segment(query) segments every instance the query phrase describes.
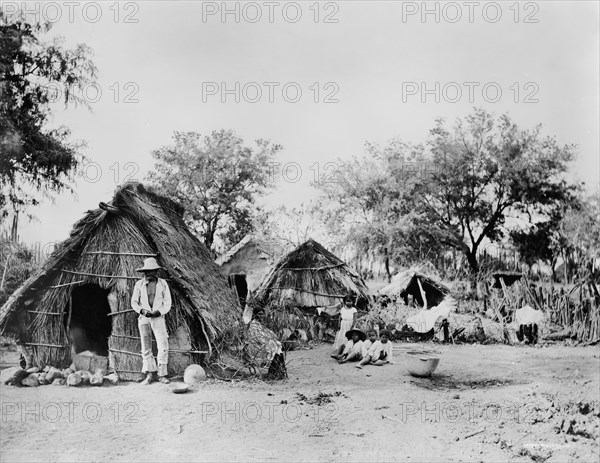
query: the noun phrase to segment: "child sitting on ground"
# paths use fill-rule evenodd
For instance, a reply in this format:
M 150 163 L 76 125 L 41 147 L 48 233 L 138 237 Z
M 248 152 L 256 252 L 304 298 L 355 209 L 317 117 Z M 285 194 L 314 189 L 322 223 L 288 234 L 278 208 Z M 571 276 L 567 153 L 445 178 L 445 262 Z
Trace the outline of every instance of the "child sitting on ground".
M 372 329 L 370 329 L 367 333 L 368 340 L 367 338 L 363 343 L 363 347 L 362 358 L 365 358 L 369 351 L 373 345 L 377 340 L 378 334 L 376 330 Z
M 393 345 L 391 341 L 391 332 L 388 330 L 380 330 L 380 340 L 373 343 L 367 354 L 356 367 L 359 368 L 368 364 L 380 366 L 388 363 L 392 363 L 392 359 Z
M 355 329 L 346 332 L 345 336 L 348 340 L 344 346 L 342 352 L 336 356 L 331 356 L 337 359 L 340 364 L 350 361 L 358 361 L 362 359 L 363 347 L 363 343 L 367 336 L 362 331 Z

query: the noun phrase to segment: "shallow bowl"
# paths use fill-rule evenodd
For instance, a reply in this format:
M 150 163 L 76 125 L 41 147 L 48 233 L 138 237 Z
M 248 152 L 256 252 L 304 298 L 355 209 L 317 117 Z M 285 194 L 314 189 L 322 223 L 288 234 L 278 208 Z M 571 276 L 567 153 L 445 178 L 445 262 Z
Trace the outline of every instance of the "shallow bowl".
M 430 377 L 437 367 L 440 361 L 439 357 L 427 353 L 414 351 L 405 353 L 405 365 L 408 371 L 412 376 L 419 377 Z

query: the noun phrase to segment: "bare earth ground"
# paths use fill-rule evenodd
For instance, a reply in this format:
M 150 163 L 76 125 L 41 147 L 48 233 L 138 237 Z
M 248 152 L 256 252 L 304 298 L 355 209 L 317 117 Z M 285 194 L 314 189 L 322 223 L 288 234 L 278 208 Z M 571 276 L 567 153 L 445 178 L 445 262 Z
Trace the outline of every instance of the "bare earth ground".
M 0 387 L 1 404 L 0 453 L 2 461 L 438 461 L 577 461 L 586 462 L 599 461 L 599 349 L 561 346 L 535 347 L 493 345 L 429 346 L 440 350 L 442 359 L 432 379 L 415 379 L 407 373 L 399 354 L 394 365 L 357 369 L 351 364 L 339 365 L 329 357 L 330 344 L 288 354 L 288 381 L 273 383 L 253 381 L 228 383 L 211 379 L 187 394 L 175 395 L 163 384 L 144 386 L 134 383 L 97 387 L 44 386 L 36 388 Z M 5 352 L 0 364 L 6 365 L 10 355 Z

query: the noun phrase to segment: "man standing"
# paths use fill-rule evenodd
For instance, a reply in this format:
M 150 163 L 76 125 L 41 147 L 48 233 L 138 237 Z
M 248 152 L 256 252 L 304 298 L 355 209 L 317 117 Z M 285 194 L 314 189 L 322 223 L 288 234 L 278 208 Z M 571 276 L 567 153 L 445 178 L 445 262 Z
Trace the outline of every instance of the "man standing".
M 142 372 L 148 374 L 141 384 L 147 385 L 155 381 L 155 375 L 158 370 L 158 381 L 165 384 L 170 382 L 167 378 L 168 350 L 168 335 L 164 316 L 171 308 L 171 296 L 167 281 L 157 277 L 157 271 L 162 268 L 158 264 L 155 258 L 146 258 L 144 262 L 144 266 L 136 270 L 144 273 L 144 277 L 136 283 L 131 300 L 131 306 L 139 315 L 138 324 L 141 340 L 141 352 L 143 361 Z M 155 337 L 158 349 L 158 367 L 152 352 L 152 331 Z

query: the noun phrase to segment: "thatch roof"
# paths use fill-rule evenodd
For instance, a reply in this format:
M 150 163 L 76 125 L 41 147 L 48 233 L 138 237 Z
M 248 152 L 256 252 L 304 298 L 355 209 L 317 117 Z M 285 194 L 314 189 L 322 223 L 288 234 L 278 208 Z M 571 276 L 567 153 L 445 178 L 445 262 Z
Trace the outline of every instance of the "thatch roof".
M 282 307 L 288 307 L 292 306 L 306 308 L 326 306 L 337 304 L 346 294 L 351 293 L 360 297 L 358 306 L 365 307 L 370 299 L 369 290 L 361 277 L 343 261 L 314 240 L 310 239 L 282 258 L 267 276 L 257 290 L 255 302 L 258 307 L 272 304 Z
M 393 277 L 390 283 L 379 291 L 380 294 L 390 296 L 403 296 L 410 294 L 420 305 L 424 305 L 424 303 L 419 285 L 419 281 L 427 299 L 428 307 L 436 306 L 443 300 L 446 295 L 450 293 L 450 288 L 444 284 L 414 269 L 410 269 L 399 273 Z
M 215 262 L 221 267 L 222 273 L 226 276 L 233 274 L 245 274 L 249 290 L 254 291 L 259 285 L 278 260 L 285 254 L 285 247 L 282 242 L 274 240 L 268 240 L 262 239 L 252 234 L 248 234 L 238 243 L 228 251 L 217 258 Z
M 139 353 L 139 334 L 137 328 L 137 314 L 130 308 L 130 299 L 135 282 L 141 277 L 137 270 L 145 257 L 155 256 L 164 270 L 159 276 L 167 278 L 173 298 L 173 308 L 166 318 L 169 334 L 184 333 L 182 356 L 194 351 L 210 350 L 214 339 L 241 318 L 234 295 L 205 246 L 191 233 L 182 218 L 183 210 L 178 204 L 149 190 L 139 183 L 128 183 L 119 188 L 109 204 L 101 203 L 99 208 L 88 212 L 74 227 L 68 239 L 61 243 L 47 260 L 42 269 L 29 279 L 14 293 L 0 310 L 0 331 L 11 333 L 34 348 L 34 355 L 48 363 L 64 363 L 70 358 L 69 339 L 65 328 L 74 289 L 84 285 L 95 285 L 111 293 L 112 336 L 108 339 L 112 356 L 113 352 Z M 169 340 L 172 348 L 177 341 L 176 336 Z

